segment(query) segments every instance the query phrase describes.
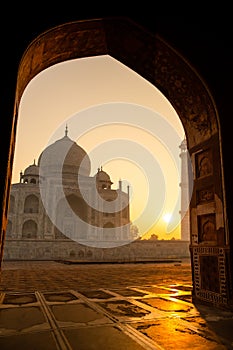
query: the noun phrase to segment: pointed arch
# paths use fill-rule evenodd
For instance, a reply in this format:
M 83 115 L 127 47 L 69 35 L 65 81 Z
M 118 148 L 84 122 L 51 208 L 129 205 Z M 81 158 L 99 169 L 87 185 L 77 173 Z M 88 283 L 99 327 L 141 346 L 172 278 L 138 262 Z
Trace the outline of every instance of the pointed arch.
M 24 213 L 38 213 L 39 211 L 39 200 L 37 196 L 33 194 L 31 194 L 27 196 L 24 201 Z
M 26 50 L 19 65 L 12 129 L 12 135 L 8 158 L 8 172 L 11 173 L 15 141 L 15 134 L 20 100 L 25 88 L 32 78 L 48 67 L 63 61 L 77 58 L 104 55 L 110 55 L 139 74 L 162 91 L 175 109 L 181 120 L 185 130 L 188 148 L 192 161 L 194 176 L 194 183 L 193 194 L 190 204 L 191 241 L 190 246 L 193 282 L 193 298 L 213 304 L 233 308 L 232 252 L 233 236 L 229 234 L 226 205 L 222 158 L 222 149 L 219 117 L 211 93 L 203 80 L 186 59 L 160 37 L 152 34 L 125 18 L 106 18 L 102 19 L 66 23 L 44 32 L 31 43 Z M 211 214 L 215 210 L 214 224 L 217 240 L 214 247 L 200 241 L 198 217 Z M 3 255 L 3 247 L 7 218 L 7 208 L 10 186 L 8 179 L 5 188 L 3 219 L 1 239 L 1 258 Z M 211 265 L 212 261 L 214 265 L 214 271 L 222 271 L 216 277 L 215 284 L 210 284 L 205 290 L 205 283 L 201 284 L 201 280 L 205 280 L 206 270 L 203 265 Z M 200 176 L 198 165 L 204 166 L 200 159 L 200 152 L 205 152 L 205 164 L 209 163 L 212 172 L 208 174 L 208 182 L 205 176 Z M 208 187 L 212 199 L 210 204 L 207 197 L 203 204 L 204 194 Z
M 37 236 L 37 223 L 33 220 L 28 220 L 24 222 L 22 228 L 22 237 L 23 239 L 27 238 L 26 239 L 30 238 L 31 239 L 35 239 Z

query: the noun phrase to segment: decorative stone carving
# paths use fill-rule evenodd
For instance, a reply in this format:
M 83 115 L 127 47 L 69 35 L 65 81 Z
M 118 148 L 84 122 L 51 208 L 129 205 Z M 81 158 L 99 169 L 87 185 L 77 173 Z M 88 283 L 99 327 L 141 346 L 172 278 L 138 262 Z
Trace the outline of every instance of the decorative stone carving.
M 195 159 L 196 173 L 196 177 L 200 177 L 205 176 L 212 174 L 213 169 L 212 162 L 212 154 L 210 150 L 205 150 L 205 151 L 197 153 Z
M 216 222 L 215 214 L 209 214 L 205 215 L 202 215 L 198 216 L 198 226 L 199 240 L 198 238 L 199 243 L 204 242 L 218 243 L 217 242 Z
M 181 118 L 188 135 L 187 137 L 190 147 L 207 139 L 217 132 L 217 128 L 216 111 L 211 96 L 207 92 L 204 82 L 200 80 L 200 78 L 195 70 L 189 65 L 185 59 L 166 43 L 161 39 L 157 37 L 156 44 L 157 49 L 156 54 L 155 66 L 156 72 L 156 84 L 172 103 Z
M 214 199 L 214 190 L 213 186 L 211 186 L 208 188 L 199 190 L 198 192 L 197 190 L 197 204 L 202 204 L 213 201 Z

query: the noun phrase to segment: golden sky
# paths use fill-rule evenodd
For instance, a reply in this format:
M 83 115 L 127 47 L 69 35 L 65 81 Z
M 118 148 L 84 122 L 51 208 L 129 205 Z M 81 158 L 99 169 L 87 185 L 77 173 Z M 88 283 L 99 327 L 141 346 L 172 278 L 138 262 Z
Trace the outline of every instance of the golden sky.
M 40 154 L 47 145 L 64 136 L 66 124 L 68 128 L 68 136 L 84 148 L 89 155 L 92 165 L 91 176 L 95 175 L 97 168 L 101 166 L 110 176 L 113 183 L 112 188 L 118 188 L 118 182 L 121 178 L 124 190 L 130 185 L 130 205 L 131 219 L 138 227 L 143 238 L 152 233 L 158 234 L 160 238 L 169 239 L 173 237 L 180 238 L 179 216 L 180 182 L 179 146 L 184 137 L 184 132 L 181 122 L 174 109 L 169 102 L 158 89 L 121 63 L 109 56 L 90 57 L 64 62 L 51 67 L 41 73 L 30 82 L 25 91 L 20 103 L 12 183 L 18 183 L 20 171 L 24 171 L 27 166 L 37 161 Z M 167 219 L 172 213 L 169 231 Z

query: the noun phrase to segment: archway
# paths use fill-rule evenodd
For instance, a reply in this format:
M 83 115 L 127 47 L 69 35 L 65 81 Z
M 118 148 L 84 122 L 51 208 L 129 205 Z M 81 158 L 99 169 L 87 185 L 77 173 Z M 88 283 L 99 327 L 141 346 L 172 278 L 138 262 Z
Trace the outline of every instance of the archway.
M 24 90 L 31 79 L 44 69 L 59 62 L 76 58 L 103 55 L 108 54 L 132 69 L 160 89 L 172 104 L 179 116 L 185 129 L 188 149 L 191 156 L 194 173 L 194 187 L 192 199 L 190 205 L 190 221 L 191 231 L 190 244 L 193 284 L 193 300 L 204 301 L 216 305 L 232 308 L 233 304 L 232 277 L 230 262 L 232 257 L 231 244 L 227 223 L 222 157 L 220 128 L 218 114 L 210 92 L 201 78 L 184 58 L 159 37 L 148 33 L 133 23 L 125 19 L 103 19 L 68 23 L 54 28 L 42 34 L 33 41 L 24 54 L 19 68 L 14 111 L 13 133 L 10 151 L 11 160 L 14 152 L 14 136 L 17 120 L 19 103 Z M 6 209 L 3 213 L 3 226 L 1 236 L 1 255 L 2 257 L 7 218 L 7 207 L 10 185 L 6 181 L 5 198 Z M 206 229 L 206 220 L 213 223 L 217 239 L 211 241 L 200 238 L 200 233 Z M 207 279 L 212 279 L 213 283 L 206 283 Z M 13 163 L 9 162 L 9 173 Z M 205 173 L 201 172 L 205 162 Z M 212 271 L 217 271 L 213 275 Z
M 25 198 L 24 205 L 24 213 L 38 213 L 39 209 L 39 200 L 37 196 L 33 195 L 29 195 Z
M 22 228 L 22 237 L 25 238 L 36 238 L 37 232 L 37 225 L 35 221 L 33 220 L 28 220 L 24 222 Z

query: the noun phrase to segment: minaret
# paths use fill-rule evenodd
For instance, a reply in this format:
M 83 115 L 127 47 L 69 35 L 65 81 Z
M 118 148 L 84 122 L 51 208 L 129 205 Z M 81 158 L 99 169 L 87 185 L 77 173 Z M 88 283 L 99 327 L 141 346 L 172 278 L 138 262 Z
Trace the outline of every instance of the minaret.
M 181 208 L 180 212 L 181 216 L 181 240 L 190 241 L 190 225 L 189 204 L 190 200 L 189 187 L 189 153 L 187 149 L 187 144 L 186 139 L 184 139 L 179 147 L 181 150 L 180 154 L 181 160 L 181 181 L 180 185 L 181 189 Z

